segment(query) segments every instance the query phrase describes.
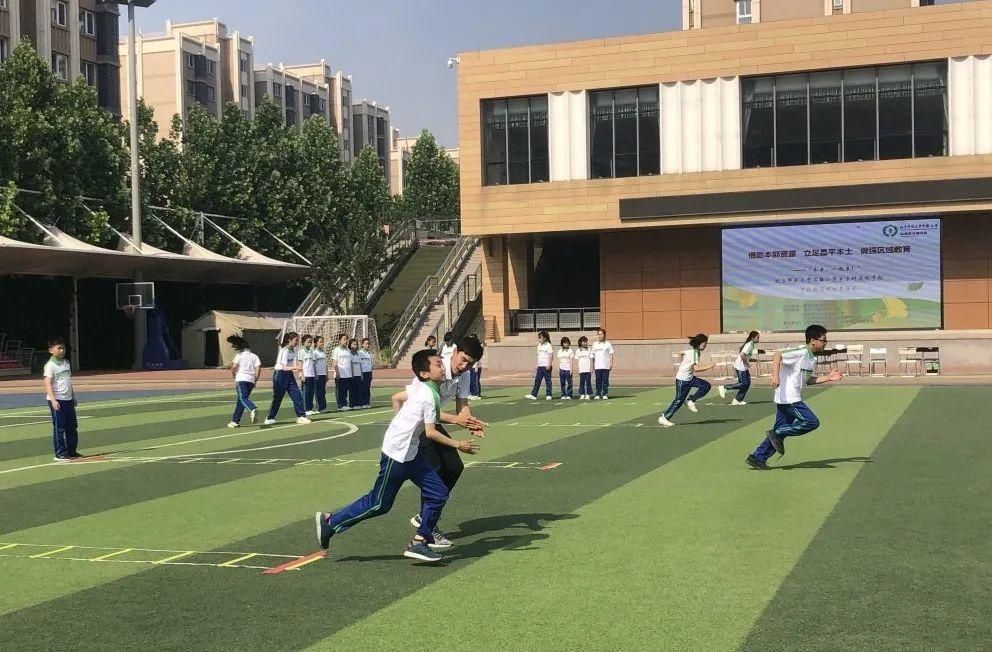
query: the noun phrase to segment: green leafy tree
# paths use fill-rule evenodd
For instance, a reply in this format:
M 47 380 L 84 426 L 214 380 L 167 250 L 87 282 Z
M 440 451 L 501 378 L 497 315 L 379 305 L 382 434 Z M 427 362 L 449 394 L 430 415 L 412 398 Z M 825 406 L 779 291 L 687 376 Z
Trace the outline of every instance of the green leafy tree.
M 460 192 L 458 167 L 444 151 L 439 148 L 433 135 L 425 129 L 418 138 L 412 150 L 404 181 L 404 192 L 402 200 L 403 212 L 409 219 L 416 219 L 429 222 L 454 220 L 454 224 L 449 223 L 443 226 L 457 228 L 460 211 Z

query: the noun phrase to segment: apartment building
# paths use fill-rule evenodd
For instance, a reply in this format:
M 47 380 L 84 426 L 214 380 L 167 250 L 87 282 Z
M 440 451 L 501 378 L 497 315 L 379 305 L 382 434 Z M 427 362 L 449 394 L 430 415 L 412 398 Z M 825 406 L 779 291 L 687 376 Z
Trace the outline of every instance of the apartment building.
M 73 83 L 79 77 L 97 89 L 98 100 L 101 107 L 116 114 L 120 112 L 120 99 L 119 64 L 117 47 L 119 16 L 117 5 L 96 0 L 0 0 L 0 61 L 4 60 L 22 39 L 29 39 L 34 45 L 42 61 L 50 61 L 56 77 L 66 83 Z
M 393 131 L 391 127 L 389 107 L 380 105 L 376 102 L 365 99 L 353 105 L 353 132 L 354 154 L 356 158 L 366 146 L 371 147 L 376 153 L 391 191 L 393 178 L 391 156 Z
M 286 66 L 286 71 L 297 75 L 304 80 L 315 83 L 319 86 L 320 97 L 326 99 L 326 109 L 321 113 L 328 118 L 329 123 L 334 129 L 338 136 L 342 160 L 346 164 L 350 164 L 353 158 L 351 131 L 351 76 L 346 76 L 340 71 L 334 73 L 325 60 L 314 64 Z M 327 91 L 326 98 L 324 94 L 325 87 Z
M 199 106 L 213 116 L 221 117 L 223 105 L 223 84 L 224 73 L 221 44 L 209 42 L 198 36 L 188 35 L 167 22 L 166 32 L 161 34 L 141 35 L 136 39 L 137 67 L 137 93 L 154 110 L 159 129 L 159 137 L 167 136 L 171 127 L 172 117 L 177 114 L 185 118 L 193 106 Z M 119 54 L 121 61 L 121 111 L 127 115 L 131 100 L 127 81 L 128 51 L 126 40 L 119 42 Z
M 859 11 L 869 3 L 851 2 L 851 12 L 788 20 L 765 20 L 796 0 L 763 0 L 758 24 L 705 26 L 693 30 L 464 53 L 458 71 L 462 229 L 483 240 L 483 308 L 489 338 L 497 340 L 535 329 L 585 331 L 602 324 L 614 341 L 684 343 L 684 336 L 702 332 L 736 341 L 741 330 L 762 330 L 762 342 L 821 318 L 829 328 L 860 333 L 861 342 L 881 341 L 893 355 L 904 339 L 919 347 L 939 338 L 942 363 L 962 370 L 990 357 L 987 329 L 992 328 L 992 61 L 992 0 Z M 622 364 L 635 366 L 663 360 L 646 353 Z
M 408 166 L 412 156 L 412 150 L 417 138 L 413 137 L 401 138 L 399 129 L 393 128 L 391 135 L 390 162 L 390 191 L 395 196 L 403 195 L 404 189 L 404 182 Z
M 216 81 L 221 107 L 232 102 L 238 104 L 247 118 L 253 116 L 255 103 L 254 96 L 253 71 L 255 66 L 253 37 L 243 35 L 237 30 L 232 31 L 224 24 L 215 18 L 210 20 L 182 23 L 167 21 L 166 34 L 180 34 L 216 47 L 219 53 Z
M 835 15 L 934 5 L 934 0 L 727 0 L 682 0 L 682 18 L 683 30 L 801 19 Z
M 328 85 L 314 77 L 302 75 L 283 65 L 268 64 L 264 67 L 256 68 L 254 76 L 256 107 L 268 97 L 282 110 L 287 126 L 302 128 L 303 122 L 316 114 L 327 124 L 331 124 L 329 107 L 330 89 Z

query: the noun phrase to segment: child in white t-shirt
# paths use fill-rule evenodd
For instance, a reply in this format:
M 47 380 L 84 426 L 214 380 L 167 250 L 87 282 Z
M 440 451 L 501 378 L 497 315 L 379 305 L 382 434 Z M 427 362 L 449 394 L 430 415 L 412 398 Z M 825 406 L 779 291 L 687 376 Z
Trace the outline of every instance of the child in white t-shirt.
M 298 355 L 298 359 L 302 369 L 304 401 L 306 413 L 307 417 L 318 413 L 314 408 L 314 403 L 316 395 L 317 380 L 316 373 L 316 364 L 313 347 L 313 337 L 308 334 L 302 336 L 302 345 Z
M 318 413 L 322 413 L 327 410 L 326 397 L 326 387 L 328 380 L 328 356 L 324 349 L 324 338 L 321 336 L 316 336 L 314 340 L 314 347 L 312 351 L 316 376 L 316 385 L 315 406 Z
M 592 344 L 591 351 L 594 365 L 596 389 L 595 400 L 608 400 L 610 375 L 615 361 L 614 350 L 611 343 L 606 338 L 606 330 L 601 328 L 597 330 L 597 341 Z
M 659 418 L 659 424 L 666 428 L 675 425 L 671 420 L 684 403 L 693 412 L 698 412 L 695 402 L 704 397 L 711 390 L 711 384 L 695 374 L 711 370 L 716 365 L 712 364 L 704 366 L 699 365 L 702 352 L 707 348 L 708 337 L 706 334 L 698 334 L 689 340 L 690 349 L 683 352 L 683 357 L 675 377 L 675 396 L 671 404 Z M 691 397 L 689 393 L 694 390 Z
M 571 343 L 569 337 L 562 337 L 560 344 L 560 348 L 557 354 L 559 370 L 559 377 L 561 389 L 561 400 L 572 400 L 573 396 L 572 368 L 575 357 L 575 352 L 571 347 Z
M 578 339 L 578 345 L 574 355 L 578 365 L 579 381 L 580 400 L 591 400 L 592 396 L 592 355 L 587 337 L 583 336 Z
M 78 451 L 78 422 L 76 414 L 76 402 L 71 380 L 71 365 L 65 357 L 66 348 L 63 338 L 55 338 L 49 342 L 50 360 L 45 364 L 43 373 L 46 398 L 50 411 L 53 424 L 55 462 L 65 462 L 84 457 Z
M 374 360 L 370 349 L 371 343 L 369 337 L 362 340 L 360 351 L 357 352 L 361 363 L 361 408 L 366 409 L 371 407 L 371 387 L 373 375 Z
M 250 396 L 258 381 L 261 371 L 261 362 L 259 357 L 251 351 L 248 342 L 240 336 L 232 335 L 226 339 L 237 352 L 230 366 L 231 372 L 235 382 L 237 401 L 231 420 L 228 425 L 229 428 L 235 428 L 239 426 L 244 411 L 248 410 L 251 424 L 255 424 L 257 420 L 256 405 L 251 401 Z
M 361 409 L 363 404 L 362 397 L 362 365 L 361 358 L 359 354 L 359 345 L 358 340 L 353 338 L 349 340 L 348 347 L 350 355 L 351 375 L 351 385 L 349 391 L 349 406 L 351 410 Z
M 760 340 L 760 335 L 758 331 L 751 331 L 745 343 L 740 347 L 738 355 L 734 358 L 733 365 L 737 378 L 737 383 L 717 386 L 721 398 L 725 398 L 728 390 L 732 391 L 736 390 L 737 394 L 730 405 L 739 406 L 746 405 L 745 398 L 751 384 L 750 363 L 757 353 L 757 344 Z
M 331 356 L 334 362 L 335 376 L 336 402 L 339 411 L 350 411 L 349 396 L 352 386 L 352 367 L 351 360 L 352 354 L 349 348 L 349 339 L 347 334 L 340 334 L 338 346 L 333 349 Z
M 524 397 L 530 400 L 537 400 L 537 395 L 539 391 L 541 383 L 544 382 L 546 387 L 546 400 L 552 400 L 552 386 L 551 373 L 553 368 L 552 359 L 554 354 L 549 335 L 545 330 L 538 333 L 539 343 L 537 349 L 537 366 L 534 384 L 532 392 Z

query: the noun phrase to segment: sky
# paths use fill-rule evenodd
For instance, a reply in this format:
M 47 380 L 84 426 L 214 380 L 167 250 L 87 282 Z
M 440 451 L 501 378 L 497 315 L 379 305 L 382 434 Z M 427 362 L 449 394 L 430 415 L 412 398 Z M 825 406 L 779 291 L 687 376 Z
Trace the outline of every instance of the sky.
M 612 4 L 601 0 L 505 0 L 495 3 L 468 0 L 377 0 L 370 2 L 327 0 L 158 0 L 150 9 L 136 9 L 137 28 L 144 33 L 164 32 L 166 19 L 176 22 L 218 18 L 231 29 L 254 37 L 256 65 L 313 63 L 323 58 L 336 70 L 353 75 L 353 92 L 356 102 L 363 97 L 390 106 L 392 123 L 404 135 L 415 135 L 425 128 L 431 131 L 443 146 L 457 146 L 456 75 L 446 67 L 447 58 L 466 51 L 681 29 L 681 0 L 614 0 Z
M 456 75 L 446 67 L 447 58 L 465 51 L 674 30 L 681 29 L 681 1 L 677 0 L 505 0 L 484 3 L 477 0 L 375 0 L 371 2 L 345 2 L 337 0 L 158 0 L 150 9 L 137 9 L 137 28 L 146 33 L 163 32 L 167 18 L 177 22 L 217 18 L 242 34 L 254 36 L 256 64 L 303 64 L 325 59 L 335 69 L 352 75 L 355 101 L 365 98 L 390 106 L 393 125 L 404 135 L 415 135 L 425 128 L 431 131 L 443 146 L 457 146 Z M 939 5 L 957 0 L 937 0 Z

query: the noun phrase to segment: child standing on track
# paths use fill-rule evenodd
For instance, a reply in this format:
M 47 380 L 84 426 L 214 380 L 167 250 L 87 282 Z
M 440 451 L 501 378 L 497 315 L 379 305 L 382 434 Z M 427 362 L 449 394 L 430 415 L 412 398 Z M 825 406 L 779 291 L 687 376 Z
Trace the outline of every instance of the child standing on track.
M 435 545 L 433 533 L 449 494 L 448 488 L 427 461 L 420 448 L 420 434 L 422 430 L 435 445 L 450 447 L 462 452 L 473 454 L 479 449 L 473 440 L 461 441 L 453 440 L 441 434 L 435 425 L 440 421 L 441 402 L 439 384 L 445 375 L 440 357 L 426 350 L 414 354 L 412 364 L 417 379 L 405 389 L 405 400 L 399 405 L 398 395 L 393 399 L 397 410 L 384 436 L 378 476 L 370 492 L 336 513 L 317 512 L 315 516 L 318 542 L 322 549 L 328 549 L 331 537 L 345 531 L 362 521 L 388 513 L 403 483 L 409 480 L 421 489 L 423 503 L 420 522 L 415 535 L 404 551 L 404 557 L 425 561 L 438 561 L 442 556 L 431 548 Z
M 53 436 L 54 460 L 58 462 L 65 462 L 84 457 L 78 451 L 78 422 L 76 414 L 76 402 L 71 379 L 71 365 L 65 357 L 66 350 L 64 340 L 59 337 L 49 341 L 48 348 L 51 358 L 44 366 L 43 375 L 47 401 L 53 424 Z
M 340 334 L 337 346 L 331 353 L 335 364 L 335 378 L 336 402 L 339 411 L 350 411 L 349 399 L 352 383 L 352 370 L 351 359 L 352 355 L 348 345 L 349 337 L 345 334 Z
M 362 395 L 362 363 L 359 354 L 359 344 L 357 339 L 351 338 L 348 343 L 348 348 L 350 355 L 352 377 L 348 403 L 351 410 L 362 409 L 364 405 Z
M 583 336 L 578 340 L 575 358 L 578 362 L 579 384 L 580 400 L 591 400 L 592 394 L 592 359 L 587 337 Z
M 361 343 L 361 347 L 358 353 L 361 362 L 362 386 L 362 407 L 367 409 L 371 407 L 371 386 L 373 378 L 373 357 L 370 348 L 370 342 L 369 338 L 364 338 Z
M 552 400 L 552 380 L 551 380 L 553 348 L 550 342 L 550 337 L 547 331 L 541 331 L 538 333 L 539 343 L 537 349 L 537 366 L 534 384 L 532 392 L 524 397 L 530 400 L 536 400 L 539 393 L 541 383 L 544 382 L 546 386 L 546 401 Z
M 288 393 L 292 401 L 295 412 L 297 416 L 296 423 L 301 424 L 310 424 L 310 420 L 306 418 L 303 400 L 297 382 L 298 368 L 296 350 L 299 340 L 299 335 L 293 331 L 285 334 L 274 368 L 273 383 L 273 398 L 267 418 L 263 424 L 268 425 L 276 424 L 276 419 L 283 397 Z
M 440 350 L 440 355 L 443 360 L 450 360 L 457 349 L 457 347 L 454 341 L 454 336 L 452 332 L 446 332 L 443 336 L 443 344 Z
M 785 454 L 784 438 L 804 435 L 818 428 L 821 422 L 802 400 L 802 391 L 805 386 L 840 381 L 845 376 L 836 369 L 825 376 L 812 376 L 815 369 L 815 354 L 823 351 L 827 343 L 827 330 L 819 325 L 810 325 L 805 332 L 806 346 L 776 351 L 773 359 L 772 384 L 775 389 L 776 419 L 773 428 L 766 433 L 766 437 L 746 460 L 747 465 L 754 469 L 765 470 L 769 468 L 766 463 L 773 453 Z
M 261 373 L 261 362 L 258 356 L 251 351 L 248 342 L 240 336 L 232 335 L 226 339 L 237 352 L 230 367 L 235 383 L 237 402 L 228 428 L 237 428 L 245 410 L 249 411 L 250 423 L 255 424 L 257 417 L 256 405 L 251 401 L 250 396 L 257 383 Z
M 571 343 L 569 337 L 562 337 L 560 344 L 560 348 L 557 355 L 558 359 L 559 373 L 561 389 L 561 400 L 572 400 L 573 396 L 572 371 L 572 364 L 575 357 L 575 352 L 571 347 Z
M 737 378 L 737 383 L 725 386 L 721 385 L 718 389 L 721 398 L 725 398 L 728 390 L 732 391 L 736 390 L 737 394 L 730 405 L 739 406 L 746 405 L 745 398 L 751 384 L 750 361 L 756 354 L 757 349 L 756 345 L 760 340 L 760 334 L 756 331 L 751 331 L 745 343 L 740 347 L 738 356 L 734 360 L 733 365 Z
M 659 424 L 666 428 L 675 425 L 671 420 L 684 403 L 693 412 L 698 412 L 695 402 L 704 397 L 711 390 L 711 384 L 703 379 L 697 377 L 696 374 L 712 369 L 716 365 L 698 366 L 702 352 L 706 349 L 708 338 L 707 334 L 698 334 L 690 339 L 689 343 L 691 348 L 683 352 L 683 357 L 676 375 L 675 397 L 670 405 L 658 420 Z M 690 399 L 689 394 L 695 387 L 695 391 Z
M 314 345 L 313 354 L 316 377 L 316 412 L 321 413 L 327 410 L 326 399 L 326 387 L 328 380 L 328 357 L 324 349 L 324 339 L 321 335 L 314 338 Z
M 595 372 L 596 395 L 594 400 L 608 400 L 610 373 L 614 365 L 615 359 L 614 350 L 611 343 L 606 338 L 606 330 L 600 327 L 597 331 L 597 340 L 592 346 L 592 354 Z
M 313 350 L 313 339 L 311 335 L 307 334 L 302 337 L 302 346 L 298 355 L 299 363 L 302 368 L 303 387 L 305 412 L 306 416 L 310 416 L 318 413 L 314 409 L 314 403 L 316 392 L 316 385 L 317 381 L 315 360 Z
M 484 361 L 484 357 L 480 352 L 480 357 L 475 364 L 470 370 L 470 393 L 468 400 L 474 401 L 482 399 L 482 387 L 481 383 Z M 479 341 L 478 336 L 474 334 L 470 336 L 474 341 Z

